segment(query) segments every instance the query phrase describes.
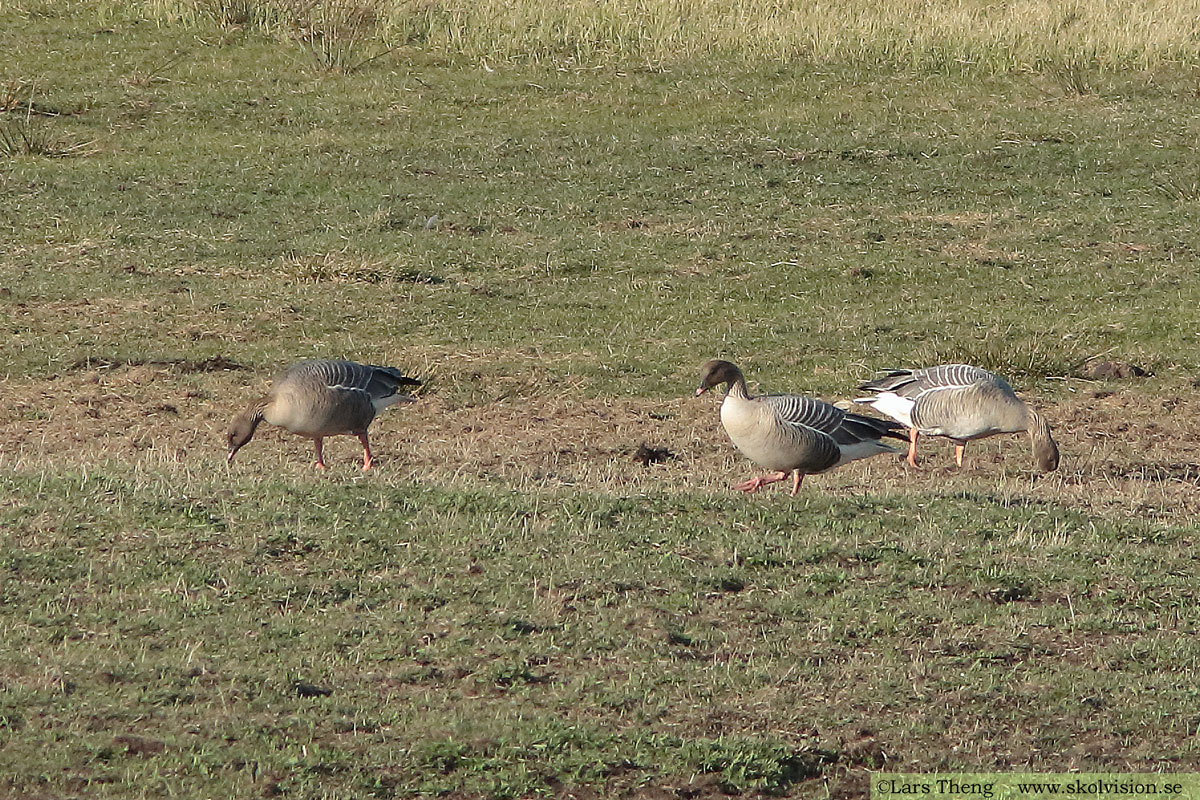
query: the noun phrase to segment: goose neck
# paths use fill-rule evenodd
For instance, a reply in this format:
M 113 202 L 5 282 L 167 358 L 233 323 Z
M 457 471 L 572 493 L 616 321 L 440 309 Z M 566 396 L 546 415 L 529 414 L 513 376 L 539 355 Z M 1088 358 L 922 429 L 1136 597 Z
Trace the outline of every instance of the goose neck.
M 750 396 L 744 376 L 739 371 L 729 383 L 728 386 L 727 396 L 742 400 L 749 400 Z
M 259 398 L 253 401 L 246 409 L 244 415 L 247 419 L 251 427 L 252 432 L 260 424 L 264 421 L 267 408 L 272 402 L 273 398 L 268 395 Z

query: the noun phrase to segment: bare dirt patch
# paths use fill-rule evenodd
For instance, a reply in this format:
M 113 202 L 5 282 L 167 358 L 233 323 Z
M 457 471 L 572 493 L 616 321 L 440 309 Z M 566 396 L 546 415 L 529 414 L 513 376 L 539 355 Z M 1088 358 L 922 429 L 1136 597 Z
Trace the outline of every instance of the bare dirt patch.
M 644 491 L 663 484 L 720 492 L 757 471 L 728 443 L 717 417 L 717 398 L 589 398 L 571 388 L 548 385 L 543 374 L 512 379 L 477 375 L 486 390 L 439 394 L 438 387 L 471 380 L 464 364 L 444 367 L 420 402 L 384 413 L 371 428 L 381 479 L 468 485 L 506 485 L 519 489 L 578 487 L 617 492 Z M 1019 497 L 1063 504 L 1102 514 L 1172 520 L 1193 519 L 1200 510 L 1200 470 L 1193 457 L 1200 448 L 1200 432 L 1188 422 L 1200 415 L 1200 402 L 1183 390 L 1127 388 L 1101 390 L 1083 382 L 1075 397 L 1045 408 L 1064 456 L 1059 470 L 1046 476 L 1032 471 L 1028 440 L 1022 435 L 1001 436 L 969 445 L 965 467 L 954 467 L 951 443 L 928 439 L 922 448 L 923 467 L 915 470 L 888 456 L 858 463 L 805 483 L 806 492 L 935 490 L 947 493 L 988 491 L 1007 502 Z M 230 362 L 210 359 L 200 363 L 109 361 L 107 368 L 71 370 L 49 380 L 10 381 L 0 402 L 0 450 L 12 463 L 59 466 L 151 459 L 206 468 L 222 465 L 226 427 L 242 406 L 269 385 Z M 311 443 L 265 426 L 233 469 L 303 473 L 311 469 Z M 332 477 L 356 475 L 359 450 L 351 437 L 338 437 L 327 444 Z M 781 493 L 764 490 L 755 502 L 787 502 Z M 644 454 L 665 449 L 675 457 L 660 460 Z
M 128 359 L 97 356 L 80 359 L 71 364 L 67 369 L 88 371 L 99 369 L 111 369 L 117 367 L 131 367 L 144 366 L 173 368 L 186 373 L 249 370 L 248 366 L 241 364 L 223 356 L 216 356 L 198 360 L 178 358 L 170 359 Z

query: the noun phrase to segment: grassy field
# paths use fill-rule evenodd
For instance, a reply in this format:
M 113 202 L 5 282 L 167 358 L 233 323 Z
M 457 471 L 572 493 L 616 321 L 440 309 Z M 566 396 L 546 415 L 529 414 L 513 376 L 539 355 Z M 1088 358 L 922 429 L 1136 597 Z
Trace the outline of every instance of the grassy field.
M 692 59 L 539 64 L 408 45 L 348 72 L 277 31 L 158 16 L 82 13 L 78 6 L 0 4 L 0 373 L 0 797 L 556 797 L 861 796 L 870 770 L 1200 770 L 1198 557 L 1200 316 L 1197 72 L 1188 63 L 1010 72 L 914 69 L 909 65 Z M 692 398 L 700 363 L 717 355 L 739 362 L 754 385 L 841 399 L 880 368 L 961 359 L 1003 371 L 1049 418 L 1064 454 L 1058 472 L 1035 477 L 1023 438 L 973 444 L 964 470 L 954 469 L 950 444 L 930 443 L 924 470 L 884 457 L 807 481 L 801 494 L 734 495 L 728 487 L 752 472 L 722 435 L 714 397 Z M 305 442 L 267 431 L 224 468 L 223 429 L 282 364 L 314 355 L 397 365 L 430 379 L 420 404 L 388 412 L 372 430 L 380 468 L 361 475 L 352 438 L 328 443 L 329 474 L 314 474 Z M 1096 381 L 1085 374 L 1105 358 L 1144 366 L 1148 378 Z M 661 465 L 632 460 L 642 442 L 672 451 Z

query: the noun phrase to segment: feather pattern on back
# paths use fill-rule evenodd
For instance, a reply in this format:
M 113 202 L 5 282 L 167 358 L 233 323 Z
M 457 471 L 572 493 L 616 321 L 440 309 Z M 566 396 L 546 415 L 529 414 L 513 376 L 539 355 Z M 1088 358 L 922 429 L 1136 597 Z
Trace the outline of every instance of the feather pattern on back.
M 405 375 L 395 368 L 375 365 L 366 365 L 348 361 L 313 360 L 296 363 L 284 372 L 276 386 L 291 381 L 320 380 L 331 390 L 362 392 L 373 402 L 384 399 L 396 394 L 401 386 L 419 386 L 420 382 Z
M 776 394 L 772 395 L 760 395 L 756 399 L 774 411 L 782 421 L 791 424 L 800 425 L 826 433 L 832 433 L 841 425 L 846 416 L 846 412 L 820 400 L 806 396 Z
M 901 397 L 915 399 L 926 392 L 966 388 L 979 383 L 992 382 L 1008 387 L 1007 383 L 994 374 L 980 368 L 964 364 L 949 364 L 915 370 L 903 369 L 891 370 L 885 376 L 861 385 L 860 390 L 882 393 L 889 392 Z
M 395 368 L 361 364 L 349 361 L 311 360 L 291 365 L 276 381 L 272 393 L 273 399 L 265 414 L 266 421 L 302 435 L 323 436 L 365 431 L 377 413 L 394 403 L 413 399 L 399 391 L 402 385 L 415 386 L 421 383 L 405 376 Z

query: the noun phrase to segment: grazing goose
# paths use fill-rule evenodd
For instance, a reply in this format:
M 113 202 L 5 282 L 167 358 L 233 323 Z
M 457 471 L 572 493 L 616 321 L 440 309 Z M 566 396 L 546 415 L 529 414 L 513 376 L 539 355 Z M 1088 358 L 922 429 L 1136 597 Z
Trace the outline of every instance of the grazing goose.
M 262 420 L 281 427 L 295 434 L 313 439 L 316 453 L 316 468 L 325 469 L 322 450 L 324 437 L 345 434 L 357 435 L 364 449 L 363 471 L 370 469 L 373 463 L 367 431 L 369 425 L 378 412 L 397 402 L 411 402 L 415 398 L 399 392 L 401 387 L 422 385 L 419 380 L 407 377 L 395 368 L 360 364 L 348 361 L 310 360 L 296 363 L 277 377 L 269 394 L 253 401 L 234 421 L 229 431 L 227 463 L 231 463 L 238 450 L 250 441 Z
M 791 494 L 796 496 L 804 475 L 825 472 L 850 461 L 898 450 L 881 441 L 882 437 L 904 438 L 899 425 L 890 421 L 849 413 L 817 399 L 794 395 L 762 395 L 754 398 L 749 394 L 744 376 L 738 367 L 728 361 L 712 360 L 703 365 L 701 381 L 696 396 L 724 382 L 729 385 L 720 413 L 722 423 L 735 446 L 749 459 L 776 472 L 737 484 L 733 488 L 746 492 L 754 492 L 764 485 L 786 479 L 790 473 L 793 477 Z
M 956 443 L 956 462 L 961 468 L 966 442 L 1002 433 L 1025 432 L 1030 436 L 1035 465 L 1045 472 L 1056 470 L 1059 462 L 1059 451 L 1045 419 L 1019 399 L 1006 381 L 991 372 L 965 364 L 950 364 L 915 370 L 892 370 L 885 376 L 861 385 L 859 389 L 874 392 L 873 396 L 858 398 L 855 402 L 869 405 L 898 421 L 910 429 L 910 445 L 907 461 L 917 467 L 916 452 L 918 439 L 921 434 L 947 437 Z

